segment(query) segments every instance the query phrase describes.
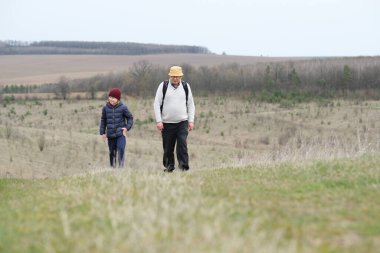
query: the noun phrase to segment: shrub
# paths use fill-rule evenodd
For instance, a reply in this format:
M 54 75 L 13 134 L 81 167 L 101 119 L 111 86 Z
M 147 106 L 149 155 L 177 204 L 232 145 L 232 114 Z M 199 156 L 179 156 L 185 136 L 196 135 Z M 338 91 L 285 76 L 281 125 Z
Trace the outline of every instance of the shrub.
M 41 152 L 44 150 L 46 142 L 45 133 L 43 132 L 39 135 L 38 140 L 38 147 Z

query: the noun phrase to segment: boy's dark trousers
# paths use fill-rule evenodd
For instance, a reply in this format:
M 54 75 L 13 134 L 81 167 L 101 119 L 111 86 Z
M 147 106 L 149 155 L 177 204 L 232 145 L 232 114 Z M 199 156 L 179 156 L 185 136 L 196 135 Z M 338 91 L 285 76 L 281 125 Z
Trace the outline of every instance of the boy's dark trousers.
M 175 169 L 174 150 L 176 144 L 176 149 L 177 159 L 179 166 L 181 170 L 189 170 L 189 162 L 187 146 L 188 126 L 188 121 L 183 121 L 178 123 L 163 123 L 164 127 L 162 131 L 163 147 L 164 152 L 163 157 L 163 164 L 167 171 L 172 171 Z
M 124 167 L 125 156 L 125 152 L 126 140 L 124 135 L 121 136 L 116 138 L 109 138 L 108 141 L 109 150 L 110 166 L 115 168 L 116 166 L 116 158 L 118 161 L 118 165 L 119 169 Z

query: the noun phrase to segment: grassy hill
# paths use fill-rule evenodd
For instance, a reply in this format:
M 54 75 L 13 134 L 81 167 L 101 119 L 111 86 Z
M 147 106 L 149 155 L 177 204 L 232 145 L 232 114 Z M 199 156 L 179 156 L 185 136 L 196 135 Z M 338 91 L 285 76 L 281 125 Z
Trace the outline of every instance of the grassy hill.
M 155 170 L 148 170 L 143 168 L 120 171 L 99 171 L 78 176 L 42 180 L 0 179 L 0 252 L 220 252 L 377 252 L 380 245 L 380 207 L 378 199 L 380 192 L 380 157 L 366 155 L 355 159 L 344 159 L 298 165 L 287 163 L 273 165 L 201 170 L 184 173 L 163 174 Z
M 378 200 L 380 183 L 379 101 L 362 101 L 336 100 L 297 104 L 291 107 L 259 102 L 248 98 L 211 96 L 196 98 L 197 114 L 195 129 L 188 138 L 191 171 L 185 173 L 163 174 L 161 165 L 162 147 L 160 135 L 155 128 L 152 109 L 153 98 L 123 98 L 135 116 L 135 124 L 127 139 L 126 170 L 108 170 L 108 147 L 101 141 L 98 131 L 101 108 L 105 102 L 100 100 L 29 100 L 3 101 L 0 114 L 0 252 L 356 252 L 376 252 L 380 245 L 380 205 Z

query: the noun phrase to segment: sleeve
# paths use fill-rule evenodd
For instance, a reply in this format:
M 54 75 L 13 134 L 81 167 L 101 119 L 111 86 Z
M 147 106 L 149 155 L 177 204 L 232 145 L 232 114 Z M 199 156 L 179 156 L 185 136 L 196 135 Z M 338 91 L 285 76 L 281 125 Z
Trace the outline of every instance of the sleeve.
M 188 121 L 193 123 L 194 122 L 195 114 L 195 106 L 191 89 L 189 84 L 187 84 L 188 88 L 188 99 L 187 103 L 188 115 Z
M 123 114 L 126 119 L 127 119 L 127 123 L 126 127 L 128 131 L 132 128 L 133 124 L 133 117 L 132 113 L 131 113 L 126 105 L 125 106 L 125 107 L 123 111 Z
M 107 126 L 106 113 L 106 109 L 107 108 L 103 107 L 102 112 L 100 124 L 100 135 L 101 135 L 105 134 L 106 124 Z
M 160 107 L 161 107 L 163 95 L 162 91 L 163 83 L 162 81 L 158 87 L 155 98 L 153 106 L 154 106 L 154 110 L 156 121 L 157 122 L 162 122 L 161 111 Z

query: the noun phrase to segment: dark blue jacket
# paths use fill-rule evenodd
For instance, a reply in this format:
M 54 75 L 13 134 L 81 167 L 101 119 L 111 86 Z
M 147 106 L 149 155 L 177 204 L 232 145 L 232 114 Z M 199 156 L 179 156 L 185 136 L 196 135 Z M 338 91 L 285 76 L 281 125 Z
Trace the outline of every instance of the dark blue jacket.
M 126 106 L 121 101 L 117 105 L 113 106 L 109 103 L 108 103 L 103 107 L 102 112 L 100 127 L 100 135 L 104 135 L 106 131 L 107 138 L 116 138 L 122 136 L 122 128 L 127 128 L 128 132 L 132 128 L 133 122 L 133 116 Z

